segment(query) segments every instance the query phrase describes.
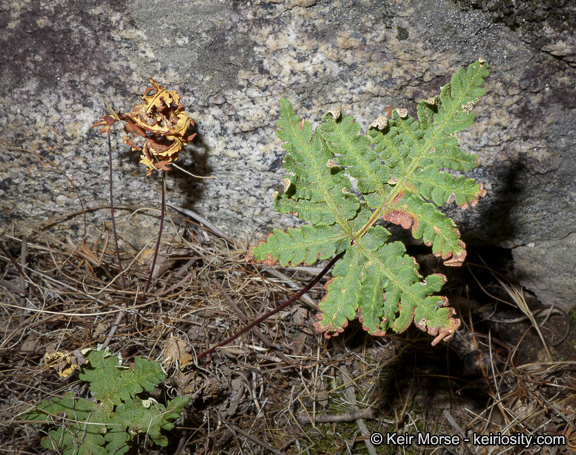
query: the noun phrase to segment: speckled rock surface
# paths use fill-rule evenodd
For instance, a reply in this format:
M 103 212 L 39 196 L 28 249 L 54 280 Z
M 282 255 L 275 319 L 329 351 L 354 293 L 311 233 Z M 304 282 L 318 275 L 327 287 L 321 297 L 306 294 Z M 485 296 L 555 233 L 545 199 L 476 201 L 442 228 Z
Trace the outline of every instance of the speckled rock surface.
M 572 236 L 576 231 L 576 96 L 573 54 L 574 32 L 543 26 L 544 41 L 492 20 L 491 13 L 446 0 L 409 0 L 384 2 L 341 0 L 232 1 L 198 0 L 191 2 L 140 0 L 123 1 L 5 0 L 0 3 L 0 42 L 5 56 L 0 66 L 0 219 L 4 227 L 13 221 L 37 230 L 56 218 L 81 210 L 77 192 L 87 208 L 108 205 L 108 171 L 106 139 L 89 128 L 104 111 L 98 92 L 117 108 L 127 111 L 137 104 L 150 76 L 179 93 L 197 126 L 198 137 L 182 156 L 181 166 L 195 174 L 216 178 L 200 180 L 175 171 L 168 178 L 169 202 L 195 210 L 238 239 L 246 233 L 252 242 L 276 226 L 287 226 L 294 221 L 273 211 L 270 196 L 281 184 L 283 151 L 274 133 L 280 96 L 290 98 L 297 112 L 316 123 L 325 111 L 337 106 L 354 115 L 364 128 L 391 103 L 415 113 L 415 102 L 437 93 L 455 71 L 482 57 L 490 63 L 491 75 L 486 85 L 488 93 L 477 106 L 477 124 L 459 136 L 464 148 L 481 156 L 483 167 L 473 172 L 490 193 L 478 206 L 463 212 L 450 209 L 468 243 L 495 244 L 514 249 L 522 282 L 546 300 L 572 305 L 574 264 L 553 258 L 576 257 Z M 114 136 L 113 165 L 117 206 L 159 208 L 160 178 L 147 178 L 137 156 L 129 155 L 119 133 Z M 153 238 L 155 218 L 131 216 L 125 210 L 122 228 L 126 239 L 137 246 Z M 109 222 L 109 213 L 102 209 L 87 213 L 91 236 Z M 82 216 L 67 218 L 69 235 L 78 236 L 84 231 Z M 63 173 L 75 183 L 76 192 Z

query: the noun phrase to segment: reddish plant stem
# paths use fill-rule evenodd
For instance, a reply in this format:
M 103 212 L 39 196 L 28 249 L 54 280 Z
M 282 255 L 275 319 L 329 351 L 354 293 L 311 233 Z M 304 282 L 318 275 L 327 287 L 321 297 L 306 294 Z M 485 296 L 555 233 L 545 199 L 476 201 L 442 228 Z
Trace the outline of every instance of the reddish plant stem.
M 161 238 L 163 230 L 163 226 L 165 213 L 166 199 L 166 175 L 164 171 L 160 171 L 162 172 L 162 178 L 163 182 L 162 187 L 162 198 L 161 207 L 160 224 L 157 241 L 150 272 L 147 283 L 144 292 L 145 295 L 150 286 L 156 263 L 158 255 Z
M 310 281 L 306 287 L 305 287 L 286 302 L 275 309 L 265 314 L 248 325 L 234 335 L 223 341 L 197 356 L 197 360 L 212 353 L 218 348 L 228 344 L 258 324 L 282 310 L 298 299 L 312 288 L 334 265 L 338 260 L 342 258 L 345 252 L 341 252 L 333 258 L 315 278 Z
M 126 284 L 119 249 L 118 243 L 116 226 L 115 219 L 113 197 L 113 181 L 112 160 L 112 156 L 111 141 L 110 132 L 108 129 L 107 134 L 108 147 L 109 155 L 109 167 L 110 171 L 109 188 L 111 215 L 113 231 L 118 264 L 121 276 L 123 288 L 126 289 Z

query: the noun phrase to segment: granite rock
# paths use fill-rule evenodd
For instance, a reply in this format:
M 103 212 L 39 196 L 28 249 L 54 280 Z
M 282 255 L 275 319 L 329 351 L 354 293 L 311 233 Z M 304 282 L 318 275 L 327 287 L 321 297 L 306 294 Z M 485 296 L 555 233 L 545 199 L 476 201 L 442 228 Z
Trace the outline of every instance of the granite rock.
M 125 112 L 137 104 L 150 76 L 181 95 L 199 135 L 181 156 L 181 166 L 190 172 L 214 179 L 196 179 L 175 170 L 168 175 L 168 202 L 193 209 L 235 237 L 254 241 L 276 226 L 285 227 L 296 221 L 272 210 L 271 196 L 281 185 L 283 151 L 274 133 L 279 97 L 288 97 L 299 114 L 316 124 L 327 110 L 338 106 L 366 127 L 390 104 L 406 108 L 415 116 L 416 101 L 438 93 L 454 72 L 482 57 L 489 62 L 491 74 L 485 86 L 488 92 L 476 107 L 477 123 L 459 135 L 463 148 L 480 156 L 483 166 L 472 173 L 490 192 L 480 204 L 463 212 L 449 207 L 468 244 L 489 244 L 512 248 L 522 282 L 544 301 L 571 305 L 573 273 L 565 257 L 576 257 L 575 235 L 576 101 L 573 27 L 562 27 L 562 15 L 542 16 L 541 26 L 524 29 L 494 19 L 494 11 L 447 0 L 412 0 L 376 2 L 370 0 L 198 1 L 189 2 L 142 0 L 123 1 L 21 0 L 0 3 L 0 41 L 5 55 L 0 68 L 0 150 L 0 219 L 4 226 L 14 222 L 36 231 L 56 221 L 72 236 L 84 235 L 79 197 L 88 210 L 88 234 L 93 236 L 109 222 L 108 203 L 108 153 L 105 138 L 89 128 L 105 112 L 100 96 Z M 160 195 L 160 178 L 146 176 L 137 156 L 129 154 L 118 133 L 113 136 L 114 199 L 123 212 L 123 238 L 138 247 L 154 238 Z M 140 216 L 134 209 L 152 206 L 155 217 Z M 572 17 L 572 8 L 567 1 L 565 17 Z

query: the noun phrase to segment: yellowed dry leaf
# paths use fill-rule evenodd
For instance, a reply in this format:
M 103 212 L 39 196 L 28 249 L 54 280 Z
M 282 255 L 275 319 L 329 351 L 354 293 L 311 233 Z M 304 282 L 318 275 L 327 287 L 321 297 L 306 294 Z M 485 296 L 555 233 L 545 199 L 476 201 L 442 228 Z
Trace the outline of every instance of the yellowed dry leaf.
M 43 358 L 44 363 L 55 370 L 61 378 L 67 378 L 86 361 L 80 353 L 77 355 L 57 351 L 49 345 Z

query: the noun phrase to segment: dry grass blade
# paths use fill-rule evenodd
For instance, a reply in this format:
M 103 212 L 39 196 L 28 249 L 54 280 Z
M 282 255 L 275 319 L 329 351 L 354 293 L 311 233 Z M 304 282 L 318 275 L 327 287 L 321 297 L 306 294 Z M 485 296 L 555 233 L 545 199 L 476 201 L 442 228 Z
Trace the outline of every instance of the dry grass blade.
M 494 276 L 500 284 L 506 291 L 517 306 L 528 318 L 537 332 L 540 339 L 547 354 L 549 360 L 553 362 L 553 358 L 546 341 L 534 316 L 527 304 L 521 287 L 512 283 L 508 284 L 494 274 Z

